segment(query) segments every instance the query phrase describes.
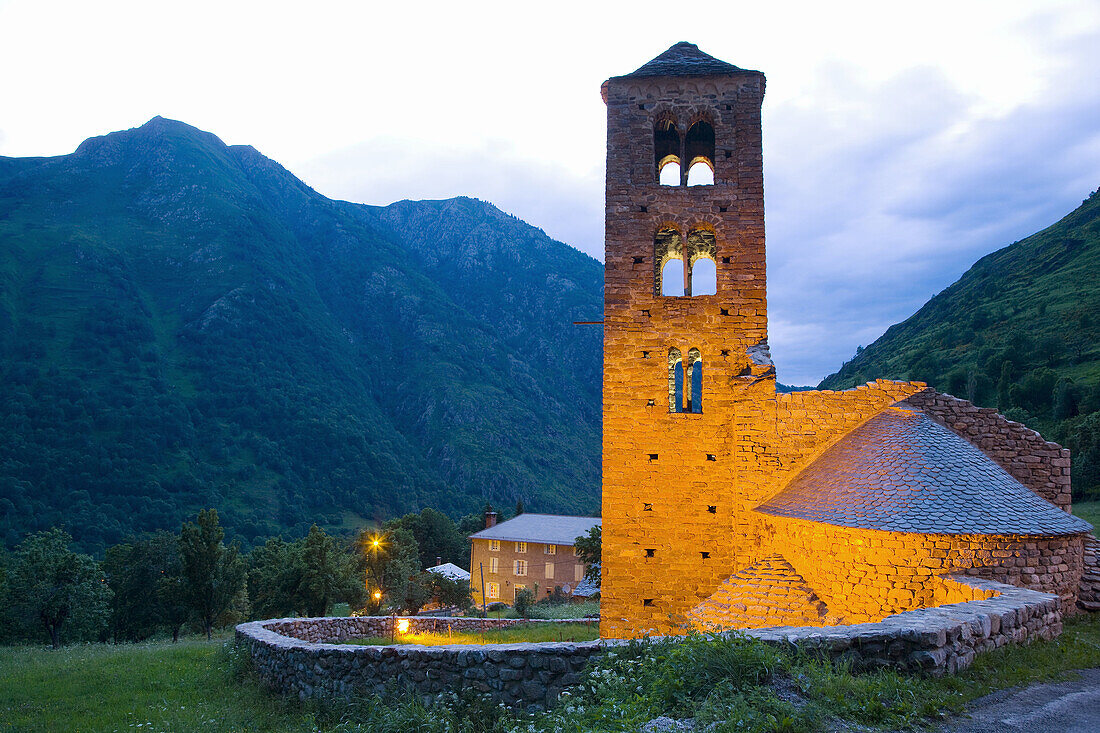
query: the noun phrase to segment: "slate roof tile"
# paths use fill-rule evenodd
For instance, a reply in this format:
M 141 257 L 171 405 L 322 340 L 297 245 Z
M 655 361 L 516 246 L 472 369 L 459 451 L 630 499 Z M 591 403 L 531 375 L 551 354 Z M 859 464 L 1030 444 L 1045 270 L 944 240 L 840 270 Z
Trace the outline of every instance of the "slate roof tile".
M 1054 506 L 1027 488 L 976 447 L 919 411 L 891 408 L 874 417 L 836 443 L 792 479 L 781 492 L 755 510 L 768 515 L 806 519 L 840 526 L 889 531 L 946 534 L 1030 535 L 1049 536 L 1090 532 L 1090 524 Z

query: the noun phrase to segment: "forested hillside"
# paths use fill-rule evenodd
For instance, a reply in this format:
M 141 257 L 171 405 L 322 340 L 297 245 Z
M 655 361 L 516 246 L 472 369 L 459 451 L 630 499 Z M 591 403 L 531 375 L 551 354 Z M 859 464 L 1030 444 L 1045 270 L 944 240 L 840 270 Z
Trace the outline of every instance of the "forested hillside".
M 1002 411 L 1007 417 L 1025 423 L 1073 450 L 1073 482 L 1076 497 L 1100 492 L 1100 221 L 1100 194 L 1098 190 L 1066 217 L 1045 230 L 982 258 L 955 283 L 937 295 L 908 320 L 896 325 L 820 384 L 822 388 L 844 389 L 878 377 L 924 380 L 938 389 Z
M 218 507 L 224 523 L 247 541 L 286 530 L 301 536 L 313 521 L 336 530 L 430 506 L 456 514 L 477 510 L 487 499 L 509 503 L 521 498 L 532 511 L 587 512 L 599 506 L 600 329 L 572 326 L 572 320 L 598 320 L 602 311 L 601 264 L 484 202 L 462 199 L 369 207 L 326 199 L 249 146 L 226 147 L 217 137 L 178 122 L 157 118 L 139 128 L 88 140 L 71 156 L 0 160 L 0 534 L 9 547 L 29 531 L 63 525 L 83 549 L 97 550 L 135 531 L 178 528 L 182 518 L 205 506 Z

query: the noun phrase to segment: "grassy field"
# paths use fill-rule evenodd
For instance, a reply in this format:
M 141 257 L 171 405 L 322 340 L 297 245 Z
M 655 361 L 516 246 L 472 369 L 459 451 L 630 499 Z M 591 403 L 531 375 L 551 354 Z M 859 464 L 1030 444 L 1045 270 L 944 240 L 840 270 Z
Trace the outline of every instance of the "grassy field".
M 590 616 L 598 616 L 600 612 L 600 600 L 592 600 L 578 603 L 556 604 L 557 605 L 543 603 L 530 606 L 528 617 L 532 619 L 550 620 L 555 619 L 569 619 L 582 618 Z M 499 610 L 489 612 L 487 616 L 493 618 L 519 618 L 519 614 L 510 606 Z
M 428 633 L 398 633 L 392 642 L 390 636 L 356 638 L 342 643 L 357 645 L 387 645 L 392 643 L 434 646 L 453 644 L 488 644 L 530 642 L 589 641 L 599 638 L 598 623 L 578 623 L 542 624 L 536 623 L 518 624 L 505 628 L 487 630 L 482 632 Z
M 894 730 L 927 725 L 963 708 L 974 698 L 1005 687 L 1060 678 L 1076 669 L 1100 667 L 1100 614 L 1071 618 L 1061 639 L 1020 648 L 1007 648 L 979 657 L 972 668 L 957 677 L 929 679 L 882 672 L 855 675 L 812 660 L 788 656 L 758 644 L 697 639 L 675 645 L 639 645 L 603 659 L 553 712 L 531 717 L 455 696 L 429 707 L 413 699 L 362 699 L 327 708 L 279 699 L 262 691 L 247 672 L 246 660 L 220 641 L 76 646 L 57 651 L 27 646 L 0 648 L 0 733 L 42 731 L 314 731 L 324 733 L 429 731 L 438 733 L 528 731 L 635 731 L 639 724 L 663 714 L 719 722 L 714 730 L 813 731 L 836 729 L 840 721 L 869 730 Z
M 127 645 L 93 644 L 67 647 L 57 651 L 35 646 L 0 647 L 0 732 L 116 731 L 209 731 L 213 733 L 252 730 L 287 732 L 316 730 L 314 713 L 300 705 L 279 700 L 260 690 L 255 684 L 232 679 L 233 661 L 221 642 L 191 639 L 175 644 L 162 642 Z

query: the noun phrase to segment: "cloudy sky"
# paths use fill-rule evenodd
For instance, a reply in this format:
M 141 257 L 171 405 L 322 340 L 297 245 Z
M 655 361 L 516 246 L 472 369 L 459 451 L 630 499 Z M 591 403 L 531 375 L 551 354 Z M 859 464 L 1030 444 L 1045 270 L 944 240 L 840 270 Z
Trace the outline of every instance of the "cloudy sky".
M 690 40 L 715 57 L 767 73 L 764 128 L 771 340 L 781 382 L 812 385 L 960 275 L 977 258 L 1055 222 L 1100 185 L 1100 4 L 1094 0 L 887 2 L 498 3 L 214 2 L 0 0 L 0 156 L 54 155 L 70 152 L 86 137 L 139 125 L 157 113 L 207 129 L 231 144 L 250 144 L 282 163 L 324 195 L 367 203 L 469 195 L 489 201 L 602 260 L 602 195 L 605 119 L 598 86 L 606 77 L 630 72 L 677 41 Z

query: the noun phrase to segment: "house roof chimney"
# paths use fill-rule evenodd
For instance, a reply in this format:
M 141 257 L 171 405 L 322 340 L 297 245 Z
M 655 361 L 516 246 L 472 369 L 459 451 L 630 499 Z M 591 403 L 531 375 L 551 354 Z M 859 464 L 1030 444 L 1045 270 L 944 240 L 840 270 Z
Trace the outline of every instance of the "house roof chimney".
M 485 519 L 485 528 L 487 529 L 492 527 L 496 525 L 497 521 L 497 513 L 494 511 L 486 511 L 484 515 Z
M 436 565 L 439 566 L 443 564 L 442 557 L 438 556 L 436 558 Z

